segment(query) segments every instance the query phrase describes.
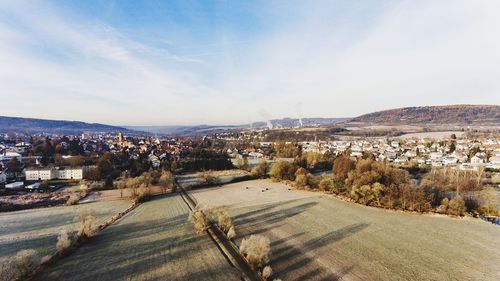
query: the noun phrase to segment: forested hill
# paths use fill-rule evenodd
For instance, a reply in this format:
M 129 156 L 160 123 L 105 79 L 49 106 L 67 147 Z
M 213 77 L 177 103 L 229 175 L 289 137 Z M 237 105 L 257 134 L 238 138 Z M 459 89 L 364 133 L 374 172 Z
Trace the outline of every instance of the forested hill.
M 77 121 L 51 120 L 29 118 L 11 117 L 0 116 L 0 132 L 5 133 L 11 133 L 15 132 L 22 133 L 54 133 L 75 134 L 79 134 L 84 132 L 101 133 L 128 132 L 130 131 L 125 128 L 95 123 L 88 123 Z
M 433 106 L 411 107 L 400 108 L 387 110 L 366 114 L 352 119 L 351 122 L 379 123 L 380 124 L 500 124 L 500 106 L 496 105 L 448 105 L 446 106 Z

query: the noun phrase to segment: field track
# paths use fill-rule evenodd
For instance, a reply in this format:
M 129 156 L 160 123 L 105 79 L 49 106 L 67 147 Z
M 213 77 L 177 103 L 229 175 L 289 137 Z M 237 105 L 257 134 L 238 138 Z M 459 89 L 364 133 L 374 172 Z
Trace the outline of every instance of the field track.
M 258 275 L 251 269 L 249 265 L 246 261 L 240 254 L 238 249 L 215 225 L 211 225 L 207 232 L 208 234 L 220 250 L 222 255 L 224 255 L 228 262 L 230 263 L 243 273 L 244 275 L 243 279 L 253 281 L 260 281 L 263 279 Z M 189 208 L 192 210 L 196 207 L 197 203 L 182 186 L 178 186 L 182 197 Z

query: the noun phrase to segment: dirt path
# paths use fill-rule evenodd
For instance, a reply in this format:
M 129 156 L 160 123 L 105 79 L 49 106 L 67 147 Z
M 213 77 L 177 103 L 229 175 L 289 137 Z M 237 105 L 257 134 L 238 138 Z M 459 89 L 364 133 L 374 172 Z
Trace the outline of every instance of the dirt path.
M 251 269 L 249 265 L 246 261 L 241 255 L 235 245 L 230 241 L 227 238 L 217 227 L 211 224 L 209 229 L 207 231 L 208 234 L 231 265 L 238 269 L 243 275 L 242 278 L 243 280 L 256 281 L 262 281 L 262 279 L 256 272 Z M 197 204 L 195 200 L 175 181 L 175 187 L 180 193 L 185 202 L 191 211 L 195 208 Z

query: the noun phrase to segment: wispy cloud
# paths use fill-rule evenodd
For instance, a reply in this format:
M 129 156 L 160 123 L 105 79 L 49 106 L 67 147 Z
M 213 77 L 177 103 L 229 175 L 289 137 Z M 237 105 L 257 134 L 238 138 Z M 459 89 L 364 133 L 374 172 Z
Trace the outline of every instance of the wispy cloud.
M 262 112 L 266 112 L 266 118 L 318 116 L 351 116 L 378 109 L 414 105 L 461 103 L 500 103 L 500 18 L 495 14 L 500 8 L 499 1 L 390 1 L 360 4 L 347 1 L 325 1 L 266 2 L 243 7 L 255 22 L 247 23 L 234 15 L 229 22 L 225 14 L 234 10 L 219 3 L 217 13 L 203 15 L 207 20 L 200 19 L 199 4 L 191 7 L 190 21 L 167 26 L 159 38 L 141 37 L 141 26 L 132 31 L 121 29 L 102 18 L 87 16 L 43 2 L 21 1 L 0 3 L 0 99 L 10 106 L 2 108 L 1 114 L 128 124 L 238 123 L 261 119 Z M 205 22 L 218 23 L 204 29 L 215 36 L 201 38 L 185 31 L 196 30 Z M 120 1 L 108 7 L 105 14 L 111 14 Z

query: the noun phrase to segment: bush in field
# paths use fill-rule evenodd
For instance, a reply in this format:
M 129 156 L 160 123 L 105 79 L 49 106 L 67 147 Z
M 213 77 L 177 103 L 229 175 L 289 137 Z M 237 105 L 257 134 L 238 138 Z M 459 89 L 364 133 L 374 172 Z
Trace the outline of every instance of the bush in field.
M 235 226 L 230 226 L 232 227 L 228 230 L 227 235 L 227 237 L 231 240 L 232 240 L 236 237 L 236 233 L 234 227 Z
M 249 163 L 248 158 L 244 157 L 243 158 L 239 158 L 235 161 L 237 161 L 236 165 L 239 169 L 243 170 L 248 171 L 250 170 L 250 166 Z
M 217 177 L 213 176 L 212 172 L 208 171 L 201 171 L 203 172 L 199 172 L 198 175 L 202 180 L 203 184 L 209 185 L 213 185 L 218 183 L 218 181 Z
M 347 177 L 349 172 L 355 168 L 355 162 L 347 157 L 345 156 L 339 156 L 334 160 L 333 167 L 333 172 L 337 180 L 344 181 Z
M 95 225 L 95 217 L 93 216 L 91 211 L 87 210 L 80 210 L 75 217 L 75 222 L 76 220 L 79 224 L 77 234 L 77 239 L 80 240 L 92 237 L 96 232 L 97 231 Z
M 169 171 L 163 171 L 160 177 L 158 182 L 160 185 L 164 193 L 165 193 L 170 189 L 172 189 L 174 180 L 173 174 Z
M 226 233 L 233 227 L 233 223 L 232 218 L 231 218 L 227 209 L 228 208 L 222 207 L 223 208 L 218 208 L 216 211 L 217 215 L 218 227 Z
M 127 185 L 130 189 L 130 199 L 135 203 L 143 202 L 150 198 L 151 192 L 149 184 L 149 179 L 145 177 L 139 176 L 141 177 L 133 178 L 128 180 Z
M 120 193 L 120 198 L 124 197 L 123 196 L 123 192 L 125 188 L 126 190 L 127 186 L 127 179 L 123 179 L 118 181 L 117 182 L 116 180 L 114 184 L 115 188 L 119 189 Z
M 272 274 L 272 268 L 268 265 L 264 267 L 262 271 L 262 277 L 264 280 L 268 280 L 269 278 Z
M 335 176 L 332 174 L 324 174 L 320 179 L 318 186 L 321 191 L 332 192 L 330 193 L 338 194 L 344 191 L 344 183 L 337 180 Z
M 494 199 L 496 191 L 492 187 L 488 187 L 483 190 L 480 195 L 480 206 L 476 209 L 477 213 L 484 215 L 491 216 L 500 216 L 500 211 L 496 205 L 495 203 L 495 199 Z
M 448 214 L 456 216 L 460 216 L 462 215 L 466 212 L 466 208 L 464 199 L 462 197 L 458 196 L 456 196 L 456 197 L 449 201 L 448 210 Z
M 66 204 L 67 206 L 76 205 L 78 203 L 79 199 L 78 197 L 74 196 L 70 196 L 67 201 Z
M 445 199 L 442 199 L 441 203 L 435 211 L 441 214 L 446 214 L 448 211 L 449 199 L 447 198 L 443 198 Z
M 188 220 L 192 223 L 198 234 L 202 233 L 209 227 L 211 220 L 213 216 L 213 211 L 211 208 L 207 208 L 200 205 L 198 205 L 195 209 L 190 212 L 189 215 Z
M 64 230 L 61 230 L 58 236 L 56 246 L 56 251 L 62 253 L 66 251 L 71 245 L 71 240 L 69 237 L 67 230 L 63 229 Z
M 4 281 L 11 280 L 23 280 L 28 278 L 33 272 L 39 264 L 36 257 L 36 251 L 31 249 L 19 251 L 13 259 L 0 265 L 0 280 Z
M 267 172 L 267 162 L 264 160 L 260 160 L 258 165 L 252 170 L 252 174 L 253 176 L 262 178 L 266 176 Z
M 295 179 L 295 173 L 297 170 L 297 166 L 292 163 L 285 161 L 278 161 L 272 166 L 270 171 L 270 175 L 273 179 L 278 181 L 281 180 L 287 180 L 294 181 Z
M 254 270 L 264 267 L 269 261 L 271 252 L 270 247 L 270 241 L 268 238 L 261 235 L 252 235 L 248 238 L 244 238 L 240 246 L 240 252 L 246 259 L 250 265 Z

